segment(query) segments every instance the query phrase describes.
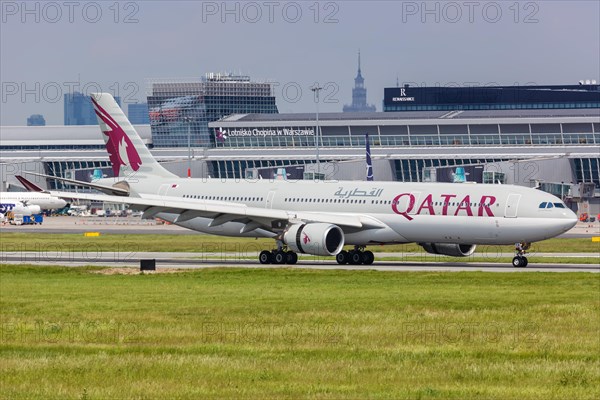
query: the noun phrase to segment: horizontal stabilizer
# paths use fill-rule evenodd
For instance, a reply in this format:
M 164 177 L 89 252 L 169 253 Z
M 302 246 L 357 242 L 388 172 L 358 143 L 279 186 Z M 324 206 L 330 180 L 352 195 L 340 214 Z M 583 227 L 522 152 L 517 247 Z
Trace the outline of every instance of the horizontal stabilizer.
M 90 188 L 95 189 L 109 195 L 124 196 L 129 196 L 130 194 L 129 190 L 113 186 L 109 186 L 93 183 L 64 178 L 57 177 L 43 174 L 28 172 L 24 172 L 25 174 L 48 178 L 53 179 L 69 184 Z
M 20 182 L 27 191 L 32 192 L 45 192 L 44 189 L 43 189 L 32 182 L 23 177 L 19 175 L 15 175 L 16 179 Z

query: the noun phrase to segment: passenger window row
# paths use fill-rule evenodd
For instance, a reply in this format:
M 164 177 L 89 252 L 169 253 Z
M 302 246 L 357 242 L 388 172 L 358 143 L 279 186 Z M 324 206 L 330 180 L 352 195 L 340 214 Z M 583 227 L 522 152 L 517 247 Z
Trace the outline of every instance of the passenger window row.
M 263 201 L 263 197 L 246 197 L 224 196 L 217 196 L 201 195 L 203 196 L 197 195 L 188 195 L 186 194 L 182 197 L 186 198 L 206 200 L 228 201 L 245 202 L 257 202 Z
M 305 198 L 285 198 L 283 202 L 304 203 L 332 203 L 361 204 L 365 204 L 367 200 L 361 199 L 337 199 Z

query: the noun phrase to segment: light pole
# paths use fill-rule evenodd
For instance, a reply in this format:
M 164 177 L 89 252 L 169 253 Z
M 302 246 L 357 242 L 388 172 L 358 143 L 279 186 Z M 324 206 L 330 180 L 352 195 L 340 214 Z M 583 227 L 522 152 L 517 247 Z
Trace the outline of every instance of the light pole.
M 187 142 L 188 148 L 188 169 L 187 174 L 188 178 L 191 178 L 191 126 L 192 118 L 190 117 L 186 117 L 183 119 L 187 122 L 188 128 L 187 133 L 188 144 Z
M 319 93 L 323 88 L 316 84 L 310 89 L 315 93 L 316 107 L 316 122 L 315 143 L 316 153 L 317 173 L 316 177 L 320 176 L 320 172 L 319 149 L 319 132 Z

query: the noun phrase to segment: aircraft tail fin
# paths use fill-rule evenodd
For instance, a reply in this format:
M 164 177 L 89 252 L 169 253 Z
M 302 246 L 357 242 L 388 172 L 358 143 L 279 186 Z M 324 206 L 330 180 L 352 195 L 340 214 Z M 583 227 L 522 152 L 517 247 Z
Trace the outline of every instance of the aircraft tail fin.
M 20 175 L 15 175 L 15 177 L 23 186 L 28 192 L 43 192 L 46 191 L 34 183 L 28 180 Z
M 366 146 L 366 180 L 369 181 L 373 181 L 373 169 L 371 155 L 369 137 L 368 132 L 365 136 Z
M 161 177 L 176 177 L 155 160 L 132 125 L 127 118 L 118 104 L 110 93 L 92 93 L 91 99 L 103 136 L 112 166 L 114 177 L 152 176 Z

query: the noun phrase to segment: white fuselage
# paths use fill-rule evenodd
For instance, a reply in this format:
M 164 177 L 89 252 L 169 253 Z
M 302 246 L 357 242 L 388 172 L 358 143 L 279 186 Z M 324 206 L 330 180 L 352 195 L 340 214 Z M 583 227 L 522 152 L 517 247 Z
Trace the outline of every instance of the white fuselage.
M 243 181 L 208 179 L 165 178 L 145 179 L 141 177 L 129 183 L 133 194 L 142 197 L 157 197 L 181 198 L 195 204 L 215 202 L 237 204 L 250 207 L 285 210 L 293 218 L 294 212 L 315 212 L 349 218 L 357 215 L 386 227 L 374 229 L 345 229 L 346 244 L 360 245 L 394 243 L 423 242 L 478 244 L 512 244 L 516 242 L 532 242 L 554 237 L 571 229 L 577 223 L 576 215 L 554 196 L 539 190 L 511 185 L 377 182 L 347 181 Z M 231 236 L 273 237 L 272 232 L 260 229 L 240 234 L 245 222 L 233 221 L 210 227 L 213 218 L 198 217 L 180 223 L 176 222 L 178 214 L 163 212 L 156 216 L 187 228 L 206 233 Z M 553 208 L 540 208 L 541 203 L 553 203 Z
M 40 209 L 45 210 L 52 210 L 65 207 L 67 203 L 65 200 L 44 193 L 30 192 L 0 192 L 0 208 L 6 211 L 10 211 L 20 203 L 25 206 L 39 206 Z

